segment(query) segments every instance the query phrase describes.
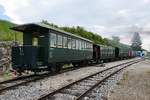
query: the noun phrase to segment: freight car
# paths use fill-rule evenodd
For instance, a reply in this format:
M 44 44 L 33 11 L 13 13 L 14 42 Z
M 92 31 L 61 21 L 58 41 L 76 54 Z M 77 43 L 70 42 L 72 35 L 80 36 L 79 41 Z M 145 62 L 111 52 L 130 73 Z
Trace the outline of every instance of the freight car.
M 25 70 L 29 70 L 35 72 L 47 70 L 50 71 L 57 72 L 61 70 L 61 68 L 64 64 L 71 63 L 75 66 L 81 66 L 86 65 L 92 63 L 99 63 L 102 61 L 107 61 L 112 60 L 117 58 L 124 59 L 122 58 L 127 58 L 128 54 L 128 49 L 121 48 L 117 48 L 95 44 L 91 41 L 82 37 L 66 32 L 56 28 L 51 27 L 47 25 L 40 23 L 31 23 L 27 24 L 19 25 L 17 26 L 10 29 L 12 29 L 16 31 L 23 32 L 23 45 L 21 46 L 16 46 L 12 47 L 12 67 L 20 73 L 24 72 Z

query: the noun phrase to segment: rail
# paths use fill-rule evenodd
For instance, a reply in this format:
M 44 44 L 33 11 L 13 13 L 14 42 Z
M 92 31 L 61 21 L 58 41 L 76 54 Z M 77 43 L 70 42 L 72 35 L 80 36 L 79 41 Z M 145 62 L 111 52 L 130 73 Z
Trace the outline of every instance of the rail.
M 121 70 L 127 67 L 128 66 L 132 65 L 132 64 L 137 63 L 142 60 L 140 59 L 141 60 L 137 60 L 128 62 L 120 64 L 117 65 L 103 70 L 88 76 L 78 80 L 67 85 L 55 90 L 54 91 L 47 94 L 43 95 L 38 98 L 38 100 L 46 100 L 48 97 L 48 99 L 53 97 L 55 95 L 60 93 L 64 93 L 62 91 L 66 89 L 68 89 L 73 86 L 80 82 L 81 82 L 90 78 L 97 75 L 112 69 L 118 67 L 125 65 L 125 66 L 121 68 L 116 71 L 115 71 L 109 75 L 104 77 L 102 80 L 100 80 L 90 88 L 83 93 L 78 96 L 77 97 L 75 100 L 80 100 L 82 98 L 89 92 L 99 84 L 101 83 L 108 78 Z M 82 90 L 78 91 L 78 94 L 80 91 Z

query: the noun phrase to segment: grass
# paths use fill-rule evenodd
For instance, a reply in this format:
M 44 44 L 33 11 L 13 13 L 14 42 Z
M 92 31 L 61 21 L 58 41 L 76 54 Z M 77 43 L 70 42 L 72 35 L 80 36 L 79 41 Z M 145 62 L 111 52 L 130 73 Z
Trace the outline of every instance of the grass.
M 0 20 L 0 41 L 11 41 L 15 39 L 16 36 L 16 40 L 21 42 L 22 40 L 21 36 L 22 38 L 22 34 L 18 32 L 11 30 L 10 28 L 15 26 L 15 24 L 8 21 L 2 20 Z
M 64 67 L 62 68 L 66 68 L 73 67 L 73 65 L 71 64 L 66 64 L 62 66 Z
M 150 69 L 148 72 L 147 70 L 147 74 L 149 74 L 150 76 Z
M 0 78 L 4 78 L 12 76 L 10 73 L 11 72 L 5 71 L 7 72 L 0 72 Z
M 128 77 L 129 71 L 128 71 L 124 73 L 122 79 L 116 83 L 118 84 L 116 85 L 123 85 L 124 81 L 128 79 Z

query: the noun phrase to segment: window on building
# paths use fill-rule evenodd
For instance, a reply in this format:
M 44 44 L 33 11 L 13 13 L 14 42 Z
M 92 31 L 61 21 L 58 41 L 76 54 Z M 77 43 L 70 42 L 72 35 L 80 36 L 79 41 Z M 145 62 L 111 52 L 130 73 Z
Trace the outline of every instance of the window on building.
M 51 40 L 50 45 L 52 47 L 56 47 L 57 45 L 57 35 L 55 33 L 51 33 L 50 36 L 50 42 Z

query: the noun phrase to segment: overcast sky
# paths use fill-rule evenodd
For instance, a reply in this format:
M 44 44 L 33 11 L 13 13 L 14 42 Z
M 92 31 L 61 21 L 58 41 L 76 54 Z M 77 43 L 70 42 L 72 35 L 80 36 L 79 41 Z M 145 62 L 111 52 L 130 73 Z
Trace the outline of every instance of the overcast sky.
M 16 23 L 19 24 L 31 22 L 38 22 L 42 20 L 43 19 L 58 25 L 77 26 L 77 25 L 82 26 L 88 30 L 109 38 L 113 35 L 118 36 L 121 38 L 121 42 L 128 44 L 131 44 L 131 38 L 134 32 L 139 32 L 142 39 L 143 44 L 143 48 L 150 50 L 150 0 L 0 0 L 0 19 L 5 19 Z

